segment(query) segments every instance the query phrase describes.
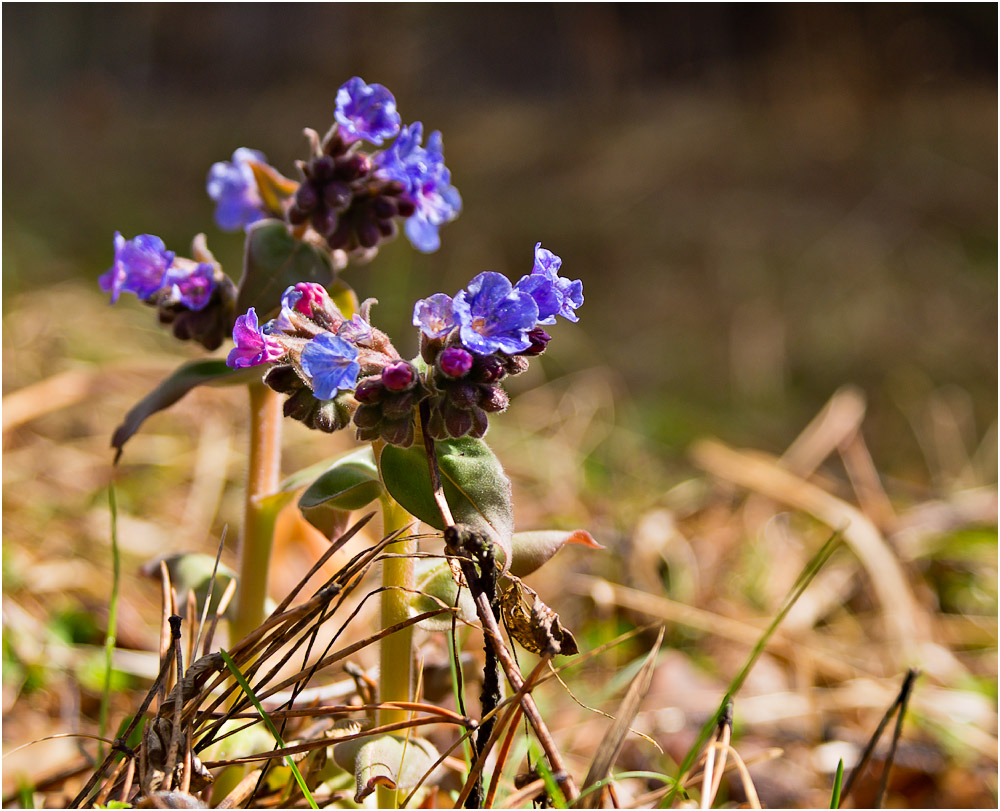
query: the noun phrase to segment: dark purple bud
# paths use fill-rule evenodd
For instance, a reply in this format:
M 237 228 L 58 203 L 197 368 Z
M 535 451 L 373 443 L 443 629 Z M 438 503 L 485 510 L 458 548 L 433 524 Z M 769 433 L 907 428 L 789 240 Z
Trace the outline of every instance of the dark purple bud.
M 396 235 L 397 231 L 395 223 L 391 220 L 386 220 L 380 219 L 375 222 L 382 237 L 387 240 L 390 239 Z
M 444 412 L 444 420 L 446 429 L 449 436 L 457 438 L 466 435 L 471 429 L 473 425 L 473 419 L 472 414 L 468 411 L 451 407 L 446 403 L 443 408 Z
M 470 409 L 478 404 L 480 396 L 480 390 L 477 385 L 470 383 L 460 383 L 448 386 L 447 391 L 449 401 L 451 405 L 460 409 Z
M 305 182 L 300 185 L 295 195 L 295 205 L 303 211 L 308 212 L 312 211 L 317 205 L 319 201 L 319 197 L 316 188 L 311 183 Z
M 522 356 L 531 357 L 537 356 L 543 353 L 551 337 L 545 330 L 540 327 L 536 327 L 527 333 L 527 338 L 532 342 L 528 349 L 524 350 L 520 353 Z
M 322 402 L 312 416 L 309 426 L 327 433 L 331 433 L 346 427 L 350 419 L 349 415 L 346 409 L 337 399 Z
M 405 189 L 404 184 L 396 180 L 386 181 L 381 188 L 381 192 L 389 196 L 401 196 Z
M 280 393 L 290 394 L 306 386 L 290 364 L 271 367 L 265 375 L 263 381 L 267 386 Z
M 362 380 L 358 383 L 354 393 L 355 398 L 360 403 L 367 405 L 371 405 L 380 402 L 385 392 L 381 379 L 371 378 L 367 378 Z
M 339 220 L 337 212 L 330 208 L 325 207 L 313 213 L 312 224 L 315 230 L 321 234 L 328 236 L 338 228 Z
M 319 405 L 319 401 L 314 397 L 311 390 L 307 389 L 303 389 L 296 392 L 286 399 L 283 405 L 283 410 L 284 416 L 288 417 L 308 423 L 313 413 Z
M 417 377 L 417 371 L 411 364 L 406 361 L 400 361 L 390 364 L 384 367 L 381 374 L 381 378 L 382 382 L 387 389 L 391 391 L 398 392 L 405 391 L 413 386 Z
M 372 203 L 372 209 L 376 217 L 380 219 L 387 220 L 397 215 L 397 207 L 391 198 L 380 196 L 374 199 Z
M 415 431 L 412 419 L 408 417 L 400 420 L 387 420 L 382 422 L 381 429 L 381 438 L 388 443 L 400 447 L 408 447 L 413 444 Z
M 513 376 L 526 371 L 529 366 L 529 361 L 527 357 L 519 356 L 508 356 L 504 363 L 504 367 L 507 373 Z
M 416 209 L 415 203 L 407 197 L 401 196 L 398 200 L 397 204 L 398 216 L 405 218 L 412 216 Z
M 415 399 L 413 392 L 403 392 L 391 396 L 385 399 L 382 404 L 382 409 L 383 415 L 387 418 L 400 418 L 408 414 L 413 411 Z
M 325 182 L 333 177 L 335 169 L 335 161 L 333 157 L 326 155 L 313 161 L 309 167 L 312 177 L 321 182 Z
M 486 413 L 482 409 L 476 408 L 470 412 L 472 417 L 472 427 L 470 431 L 471 436 L 477 438 L 482 438 L 485 434 L 488 428 L 488 418 Z
M 350 181 L 368 173 L 371 169 L 371 162 L 368 156 L 362 153 L 355 153 L 338 161 L 337 170 L 337 176 L 345 180 Z
M 353 238 L 353 230 L 349 219 L 342 218 L 332 233 L 326 233 L 326 239 L 331 249 L 347 249 Z
M 443 374 L 451 378 L 460 378 L 465 376 L 473 366 L 474 360 L 473 354 L 461 347 L 446 347 L 438 356 L 437 361 L 438 367 Z
M 361 405 L 356 411 L 353 418 L 355 425 L 359 428 L 373 428 L 379 424 L 382 418 L 381 410 L 379 406 L 373 405 Z
M 445 425 L 441 407 L 442 403 L 438 401 L 435 406 L 431 408 L 429 419 L 426 426 L 427 433 L 435 440 L 442 440 L 448 438 L 447 430 Z
M 476 355 L 473 373 L 473 378 L 479 382 L 488 383 L 493 383 L 498 381 L 503 378 L 506 373 L 504 362 L 495 355 Z
M 339 211 L 343 211 L 350 205 L 352 198 L 352 193 L 350 187 L 344 183 L 335 181 L 326 184 L 323 190 L 323 198 L 326 204 L 332 209 Z
M 509 403 L 509 399 L 507 394 L 503 389 L 498 386 L 481 387 L 479 405 L 485 412 L 494 413 L 500 412 L 506 409 Z
M 293 225 L 300 225 L 304 223 L 309 219 L 310 213 L 293 204 L 288 211 L 288 220 Z
M 375 222 L 368 220 L 364 220 L 357 225 L 357 235 L 359 244 L 365 248 L 371 248 L 378 244 L 379 232 Z

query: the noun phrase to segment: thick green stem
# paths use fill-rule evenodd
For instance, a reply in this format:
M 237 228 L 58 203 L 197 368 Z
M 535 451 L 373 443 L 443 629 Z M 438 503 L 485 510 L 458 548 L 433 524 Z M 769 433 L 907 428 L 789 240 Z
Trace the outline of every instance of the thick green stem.
M 279 394 L 260 383 L 249 384 L 250 416 L 249 458 L 242 544 L 240 556 L 239 589 L 235 619 L 231 622 L 230 633 L 234 643 L 258 627 L 264 621 L 269 565 L 273 538 L 274 514 L 261 500 L 276 490 L 279 482 L 282 409 Z
M 386 553 L 397 557 L 388 557 L 383 560 L 380 627 L 388 628 L 409 618 L 409 596 L 414 586 L 414 563 L 412 555 L 416 552 L 416 540 L 401 540 L 386 547 Z M 380 644 L 379 702 L 412 701 L 411 691 L 413 664 L 413 625 L 384 638 Z M 384 495 L 381 500 L 384 533 L 388 534 L 407 525 L 413 519 L 390 496 Z M 409 714 L 409 710 L 383 708 L 378 711 L 377 724 L 382 725 L 405 721 Z M 397 791 L 378 786 L 378 808 L 397 808 Z

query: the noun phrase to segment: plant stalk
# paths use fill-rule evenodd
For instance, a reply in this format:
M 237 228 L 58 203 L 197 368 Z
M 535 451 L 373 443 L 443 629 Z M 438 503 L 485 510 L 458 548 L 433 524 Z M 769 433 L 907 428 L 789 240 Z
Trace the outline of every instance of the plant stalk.
M 395 556 L 382 558 L 381 628 L 389 628 L 409 618 L 409 599 L 415 582 L 413 554 L 418 550 L 416 540 L 406 539 L 386 546 L 385 555 Z M 411 689 L 413 678 L 413 626 L 410 625 L 384 638 L 380 644 L 379 702 L 412 702 Z M 383 534 L 387 535 L 406 526 L 413 518 L 387 494 L 381 498 L 383 522 Z M 377 715 L 377 724 L 381 726 L 408 720 L 411 711 L 403 708 L 382 706 Z M 396 790 L 377 786 L 378 808 L 396 808 L 398 799 Z
M 235 619 L 231 624 L 231 646 L 258 627 L 264 621 L 269 567 L 273 538 L 274 514 L 261 503 L 264 497 L 276 491 L 279 482 L 282 414 L 280 395 L 262 383 L 253 383 L 248 386 L 250 411 L 249 456 L 242 545 L 240 556 L 239 587 Z

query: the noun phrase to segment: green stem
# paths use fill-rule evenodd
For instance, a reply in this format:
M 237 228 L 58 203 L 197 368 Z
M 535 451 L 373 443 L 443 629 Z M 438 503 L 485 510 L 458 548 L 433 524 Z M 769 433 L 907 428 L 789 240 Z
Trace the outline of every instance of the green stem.
M 388 545 L 386 554 L 400 557 L 388 557 L 383 560 L 380 627 L 388 628 L 409 618 L 409 597 L 414 585 L 414 564 L 412 556 L 416 551 L 416 541 L 408 539 Z M 413 664 L 413 625 L 384 638 L 380 644 L 379 702 L 412 701 L 411 691 Z M 407 525 L 413 518 L 387 494 L 381 498 L 384 534 L 388 534 Z M 379 726 L 408 720 L 408 710 L 383 708 L 378 711 L 377 722 Z M 397 791 L 378 786 L 378 808 L 397 808 Z
M 231 645 L 261 625 L 265 617 L 269 563 L 273 539 L 274 515 L 261 500 L 276 490 L 279 484 L 282 409 L 279 394 L 260 383 L 249 384 L 250 423 L 249 454 L 242 546 L 240 557 L 239 588 L 235 618 L 231 624 Z

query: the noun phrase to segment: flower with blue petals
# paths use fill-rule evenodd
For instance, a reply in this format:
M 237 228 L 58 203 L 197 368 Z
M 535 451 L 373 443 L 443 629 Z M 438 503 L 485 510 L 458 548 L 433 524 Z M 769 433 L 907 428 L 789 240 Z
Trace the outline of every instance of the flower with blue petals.
M 216 287 L 214 266 L 209 263 L 193 263 L 186 261 L 182 263 L 176 263 L 168 269 L 163 279 L 163 287 L 168 290 L 170 299 L 193 311 L 200 311 L 208 304 Z
M 580 319 L 574 311 L 583 304 L 582 281 L 559 277 L 558 273 L 562 262 L 561 258 L 541 246 L 540 242 L 535 245 L 535 255 L 532 273 L 518 281 L 516 289 L 529 293 L 535 300 L 539 310 L 539 324 L 555 324 L 557 314 L 575 323 Z
M 427 298 L 417 301 L 414 307 L 412 319 L 413 325 L 419 327 L 428 338 L 434 339 L 446 337 L 457 325 L 454 310 L 453 300 L 445 294 L 437 293 Z
M 282 345 L 259 328 L 255 308 L 251 307 L 246 314 L 237 317 L 233 330 L 233 339 L 235 346 L 229 353 L 226 363 L 230 368 L 245 368 L 273 362 L 284 356 L 286 352 Z
M 216 162 L 210 169 L 207 180 L 207 191 L 209 196 L 216 204 L 214 218 L 220 229 L 227 231 L 238 231 L 267 216 L 267 209 L 261 197 L 253 171 L 248 161 L 266 163 L 266 157 L 259 151 L 247 148 L 239 148 L 234 153 L 231 162 Z
M 160 290 L 163 285 L 164 276 L 173 262 L 175 254 L 165 249 L 165 245 L 159 237 L 146 234 L 137 236 L 130 240 L 125 240 L 119 232 L 114 233 L 114 260 L 111 268 L 99 277 L 99 283 L 102 290 L 111 293 L 110 303 L 115 303 L 122 292 L 131 292 L 141 299 L 147 299 Z
M 476 276 L 465 290 L 460 291 L 453 300 L 454 313 L 459 324 L 461 343 L 475 353 L 486 355 L 499 351 L 508 354 L 515 354 L 529 348 L 531 342 L 527 334 L 538 322 L 538 306 L 533 297 L 525 291 L 514 289 L 510 281 L 500 273 L 484 272 Z
M 458 191 L 450 182 L 450 172 L 444 163 L 441 133 L 435 130 L 429 137 L 426 146 L 422 146 L 423 130 L 420 121 L 403 128 L 390 148 L 376 156 L 376 174 L 385 179 L 397 181 L 404 185 L 404 193 L 413 203 L 416 211 L 406 219 L 405 232 L 410 241 L 420 252 L 433 252 L 440 247 L 439 227 L 456 218 L 461 210 L 462 202 Z
M 311 381 L 314 398 L 321 400 L 330 400 L 341 390 L 351 390 L 355 388 L 360 371 L 360 365 L 357 361 L 359 349 L 351 343 L 331 333 L 322 333 L 306 344 L 301 353 L 301 367 Z
M 339 88 L 336 98 L 335 117 L 338 123 L 340 136 L 348 143 L 362 139 L 380 146 L 386 138 L 391 138 L 399 132 L 401 119 L 396 107 L 396 102 L 391 92 L 380 84 L 367 84 L 359 77 L 354 77 Z

